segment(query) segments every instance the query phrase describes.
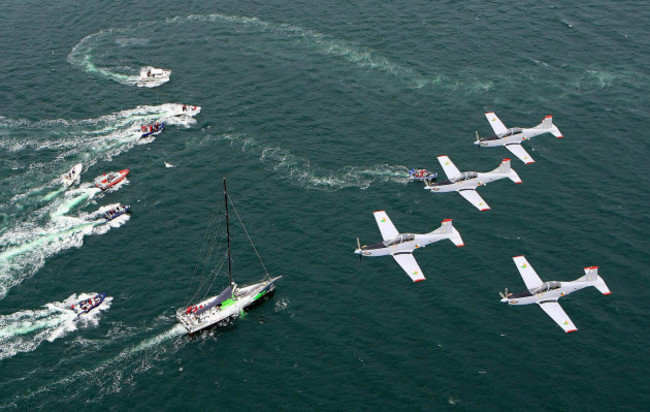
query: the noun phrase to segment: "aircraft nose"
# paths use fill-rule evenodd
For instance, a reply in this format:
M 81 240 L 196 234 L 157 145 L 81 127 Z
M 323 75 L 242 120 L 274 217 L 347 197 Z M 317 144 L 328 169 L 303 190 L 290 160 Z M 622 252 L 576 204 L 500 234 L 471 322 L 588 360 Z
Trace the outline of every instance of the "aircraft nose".
M 508 299 L 507 298 L 503 298 L 499 301 L 502 303 L 508 303 Z
M 357 254 L 361 254 L 362 252 L 363 251 L 359 248 L 355 249 L 354 253 Z

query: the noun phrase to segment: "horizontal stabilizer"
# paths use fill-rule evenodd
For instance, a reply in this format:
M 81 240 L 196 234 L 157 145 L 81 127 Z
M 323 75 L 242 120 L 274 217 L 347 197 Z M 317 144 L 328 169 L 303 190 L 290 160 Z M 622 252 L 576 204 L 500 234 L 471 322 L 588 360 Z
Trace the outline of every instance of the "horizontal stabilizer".
M 502 160 L 502 162 L 497 169 L 496 168 L 493 172 L 504 174 L 511 180 L 516 183 L 522 183 L 522 181 L 516 172 L 511 167 L 511 160 L 508 158 Z
M 556 126 L 552 126 L 551 130 L 550 132 L 555 136 L 558 138 L 563 138 L 563 136 L 559 129 Z
M 602 278 L 598 274 L 598 266 L 588 267 L 584 268 L 585 275 L 578 279 L 577 281 L 582 282 L 591 282 L 593 286 L 599 290 L 602 294 L 606 295 L 611 294 L 611 292 L 606 284 Z
M 440 227 L 432 232 L 433 234 L 442 235 L 444 236 L 452 242 L 458 247 L 464 246 L 464 243 L 458 231 L 453 226 L 451 219 L 445 219 Z
M 563 136 L 558 128 L 554 125 L 553 124 L 551 115 L 547 115 L 539 125 L 535 126 L 535 128 L 540 129 L 549 129 L 548 131 L 558 138 L 562 138 Z

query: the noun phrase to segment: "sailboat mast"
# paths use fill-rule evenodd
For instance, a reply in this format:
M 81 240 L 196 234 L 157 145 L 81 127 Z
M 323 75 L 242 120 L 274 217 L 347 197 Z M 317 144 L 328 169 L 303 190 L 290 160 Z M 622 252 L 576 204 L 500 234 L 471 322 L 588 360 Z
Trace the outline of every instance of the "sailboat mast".
M 228 269 L 229 281 L 231 285 L 234 284 L 232 277 L 231 270 L 231 254 L 230 237 L 229 224 L 228 203 L 228 199 L 226 183 L 226 179 L 225 176 L 223 180 L 224 182 L 224 187 L 225 209 L 226 216 L 227 236 L 227 247 L 228 265 Z

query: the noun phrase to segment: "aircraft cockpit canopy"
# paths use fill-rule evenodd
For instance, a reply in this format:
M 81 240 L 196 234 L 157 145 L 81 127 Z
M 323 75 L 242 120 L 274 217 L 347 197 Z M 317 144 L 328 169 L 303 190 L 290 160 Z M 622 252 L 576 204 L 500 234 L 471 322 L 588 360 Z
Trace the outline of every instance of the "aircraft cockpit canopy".
M 414 240 L 416 235 L 408 233 L 404 233 L 406 234 L 401 234 L 396 237 L 397 238 L 387 240 L 383 242 L 386 247 L 391 246 Z
M 452 183 L 456 182 L 463 181 L 475 178 L 478 176 L 478 172 L 469 171 L 467 172 L 462 172 L 460 176 L 450 179 Z
M 561 282 L 557 281 L 549 281 L 551 282 L 546 282 L 541 285 L 538 287 L 530 290 L 531 294 L 536 294 L 546 292 L 551 290 L 560 288 L 561 286 Z
M 523 129 L 518 127 L 516 128 L 511 128 L 504 132 L 498 135 L 500 138 L 505 137 L 511 136 L 515 134 L 521 133 L 523 130 Z

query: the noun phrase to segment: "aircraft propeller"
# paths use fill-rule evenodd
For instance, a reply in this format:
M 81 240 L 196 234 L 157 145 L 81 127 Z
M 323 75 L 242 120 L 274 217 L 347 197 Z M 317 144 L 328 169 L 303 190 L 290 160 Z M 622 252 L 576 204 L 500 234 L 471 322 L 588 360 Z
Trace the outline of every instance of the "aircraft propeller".
M 478 131 L 474 132 L 476 133 L 476 142 L 475 142 L 480 150 L 481 147 L 479 135 L 479 132 Z
M 362 257 L 360 241 L 358 237 L 357 238 L 357 249 L 359 252 L 359 261 L 361 264 Z
M 507 299 L 509 295 L 508 291 L 508 287 L 507 289 L 506 287 L 504 292 L 499 291 L 500 296 L 504 299 Z

